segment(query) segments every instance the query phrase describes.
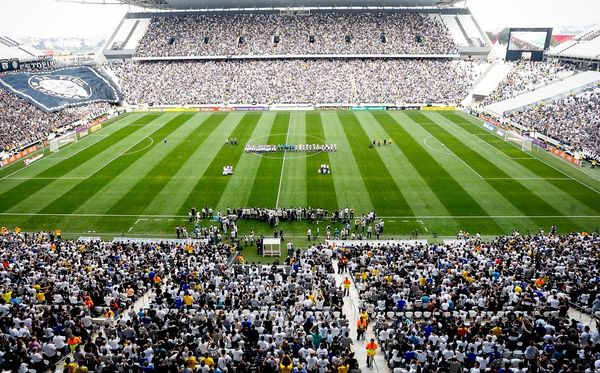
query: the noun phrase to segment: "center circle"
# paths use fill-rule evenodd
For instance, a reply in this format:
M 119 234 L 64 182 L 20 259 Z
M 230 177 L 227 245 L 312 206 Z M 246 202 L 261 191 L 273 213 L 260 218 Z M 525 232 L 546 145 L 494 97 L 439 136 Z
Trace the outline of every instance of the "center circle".
M 286 138 L 297 136 L 299 137 L 304 136 L 306 140 L 306 144 L 310 143 L 313 144 L 325 145 L 326 143 L 324 139 L 316 136 L 305 134 L 279 133 L 277 134 L 271 134 L 250 139 L 245 146 L 250 145 L 278 145 L 284 143 L 270 144 L 268 143 L 268 139 L 272 136 L 286 136 Z M 249 154 L 265 158 L 274 159 L 282 159 L 284 154 L 286 154 L 286 159 L 307 158 L 323 152 L 324 151 L 307 152 L 281 151 L 273 153 L 260 153 L 244 152 L 245 154 Z M 318 141 L 310 141 L 310 139 L 314 139 Z

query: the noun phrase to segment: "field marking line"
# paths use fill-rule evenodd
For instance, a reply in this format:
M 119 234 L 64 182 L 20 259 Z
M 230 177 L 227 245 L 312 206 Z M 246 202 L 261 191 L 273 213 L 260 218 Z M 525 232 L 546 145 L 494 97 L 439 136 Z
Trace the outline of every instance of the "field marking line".
M 378 216 L 379 218 L 386 219 L 453 219 L 485 219 L 489 218 L 494 219 L 502 218 L 513 219 L 520 219 L 543 218 L 600 218 L 600 215 L 573 215 L 569 216 L 565 215 L 498 215 L 466 215 L 462 216 L 456 215 L 432 215 L 430 216 Z M 410 222 L 407 220 L 401 220 L 404 222 Z
M 127 152 L 122 155 L 129 155 L 137 153 L 146 149 L 150 147 L 154 144 L 154 139 L 151 137 L 149 136 L 144 139 L 150 139 L 150 144 L 142 148 L 132 152 Z
M 423 139 L 424 146 L 425 145 L 433 151 L 446 155 L 450 156 L 454 156 L 453 154 L 437 149 L 428 144 L 427 141 L 429 139 L 434 138 L 433 136 L 429 136 Z
M 548 218 L 590 218 L 595 219 L 600 218 L 600 215 L 512 215 L 466 215 L 462 216 L 448 215 L 435 215 L 405 216 L 377 216 L 383 219 L 458 219 L 496 219 L 500 218 L 515 219 Z M 0 212 L 0 216 L 39 216 L 62 217 L 93 217 L 100 218 L 104 217 L 109 218 L 143 218 L 159 220 L 170 218 L 187 218 L 187 215 L 145 215 L 123 214 L 105 214 L 83 213 L 47 213 L 25 212 Z M 409 220 L 402 220 L 402 222 L 409 222 Z M 180 219 L 183 221 L 188 219 Z
M 84 180 L 89 177 L 11 177 L 6 180 Z M 172 177 L 171 180 L 197 180 L 199 176 L 180 176 L 178 177 Z M 119 178 L 122 180 L 138 179 L 131 177 L 123 176 Z
M 434 136 L 426 129 L 422 126 L 416 121 L 415 121 L 421 128 L 431 135 L 430 137 L 434 138 L 437 142 L 441 144 L 444 148 L 451 152 L 446 155 L 450 155 L 455 157 L 458 159 L 483 180 L 485 179 L 484 177 L 475 170 L 465 161 L 457 155 L 449 148 Z M 441 154 L 446 154 L 440 151 L 437 151 L 443 153 Z M 435 124 L 438 125 L 439 127 L 439 124 Z
M 134 225 L 129 228 L 128 232 L 131 232 L 133 229 L 135 225 L 136 225 L 141 221 L 146 221 L 150 219 L 145 218 L 141 219 L 143 218 L 138 218 L 134 224 Z
M 106 137 L 113 136 L 114 132 L 108 135 L 89 135 L 82 139 L 77 141 L 76 143 L 83 141 L 88 138 L 92 138 L 94 137 L 98 139 L 92 142 L 86 146 L 85 146 L 74 153 L 67 157 L 52 157 L 52 155 L 61 153 L 59 148 L 59 152 L 53 153 L 48 156 L 41 159 L 42 160 L 66 160 L 71 158 L 75 156 L 90 147 L 96 144 Z M 12 173 L 1 178 L 0 180 L 4 180 L 17 173 L 21 171 L 26 169 L 28 167 L 24 167 Z M 111 128 L 114 124 L 116 126 L 122 120 L 118 120 L 111 124 Z M 131 123 L 125 125 L 121 124 L 120 127 L 125 127 L 131 124 Z M 32 179 L 31 177 L 26 179 Z
M 530 156 L 525 158 L 519 157 L 514 158 L 508 155 L 502 151 L 486 141 L 482 139 L 480 140 L 497 152 L 501 153 L 502 155 L 511 160 L 524 159 L 535 159 L 535 158 L 512 143 L 503 139 L 503 138 L 494 133 L 479 134 L 475 134 L 469 133 L 476 137 L 489 136 L 493 136 L 496 138 L 503 140 L 503 142 L 512 146 L 518 149 L 523 153 Z M 459 125 L 461 127 L 466 127 L 461 124 L 470 125 L 474 125 L 479 128 L 482 128 L 476 123 L 472 122 L 466 118 L 463 118 L 467 120 L 466 122 L 455 122 L 449 119 L 448 120 Z M 526 169 L 530 172 L 534 172 L 533 171 Z
M 84 180 L 87 178 L 83 177 L 9 177 L 11 178 L 7 178 L 7 180 Z
M 83 151 L 102 140 L 103 138 L 110 137 L 114 132 L 109 135 L 101 135 L 97 134 L 97 135 L 92 134 L 87 136 L 86 138 L 91 138 L 95 137 L 98 138 L 97 140 L 92 142 L 78 151 L 67 157 L 53 157 L 51 156 L 60 152 L 53 153 L 48 156 L 41 159 L 42 160 L 67 160 Z M 26 169 L 28 167 L 24 167 L 12 173 L 1 178 L 0 177 L 0 181 L 6 179 L 15 174 L 21 171 Z M 121 121 L 119 120 L 113 123 L 112 125 L 116 125 Z M 122 128 L 128 125 L 121 125 Z M 80 141 L 85 141 L 85 137 L 84 139 Z M 19 180 L 21 179 L 11 178 L 14 179 Z M 31 179 L 30 177 L 26 179 Z M 79 140 L 76 142 L 80 142 Z
M 156 132 L 162 128 L 166 123 L 165 124 L 161 124 L 157 126 L 157 128 L 145 137 L 126 149 L 115 157 L 110 160 L 106 162 L 100 167 L 86 177 L 85 176 L 85 180 L 90 178 L 97 173 L 114 161 L 121 157 L 122 156 L 128 151 L 136 146 L 141 142 L 150 137 Z
M 572 179 L 559 177 L 560 178 L 555 178 L 549 177 L 551 178 L 541 177 L 487 177 L 484 179 L 489 180 L 570 180 Z
M 425 231 L 426 232 L 428 233 L 429 232 L 427 228 L 422 220 L 416 220 L 417 222 L 421 224 Z
M 530 153 L 524 153 L 530 155 L 535 159 L 545 164 L 555 170 L 564 175 L 568 178 L 575 181 L 600 195 L 600 191 L 578 179 L 571 176 L 567 174 L 553 165 L 540 158 L 535 155 L 533 151 Z M 462 117 L 469 122 L 469 124 L 479 127 L 481 126 L 477 123 L 473 122 L 470 118 L 466 118 Z M 510 142 L 504 141 L 508 144 L 524 152 L 524 151 L 517 146 L 517 145 Z M 509 156 L 494 147 L 498 151 L 508 157 Z M 484 141 L 484 142 L 493 147 L 492 145 Z M 582 173 L 582 171 L 575 169 Z M 583 174 L 586 176 L 591 177 L 585 174 Z
M 554 166 L 542 159 L 536 156 L 533 153 L 531 154 L 533 158 L 538 160 L 543 163 L 555 170 L 564 175 L 569 179 L 574 181 L 580 184 L 598 194 L 600 194 L 600 191 L 578 179 L 571 176 Z M 517 146 L 509 143 L 511 145 L 515 147 L 515 148 L 519 148 Z M 582 171 L 577 170 L 580 172 Z
M 280 207 L 279 206 L 280 195 L 281 191 L 282 183 L 284 172 L 285 163 L 287 152 L 287 151 L 284 146 L 284 151 L 282 165 L 280 177 L 276 203 L 276 208 Z M 291 127 L 291 121 L 292 115 L 291 112 L 289 117 L 288 124 L 288 130 L 286 136 L 285 145 L 287 145 L 290 131 Z
M 61 160 L 67 160 L 85 150 L 95 144 L 102 140 L 100 139 L 97 140 L 84 147 L 78 151 L 67 157 L 57 158 L 52 157 L 52 154 L 46 157 L 41 159 L 42 160 L 52 160 L 56 159 Z M 2 180 L 6 179 L 15 174 L 28 168 L 29 167 L 24 167 L 12 173 L 1 178 L 0 180 Z M 57 153 L 53 153 L 53 154 L 57 154 L 58 152 Z

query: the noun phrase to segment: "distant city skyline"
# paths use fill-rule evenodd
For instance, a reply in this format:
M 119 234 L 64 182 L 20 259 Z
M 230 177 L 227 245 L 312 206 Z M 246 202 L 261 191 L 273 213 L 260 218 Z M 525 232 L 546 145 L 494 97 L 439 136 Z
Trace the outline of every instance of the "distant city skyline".
M 76 4 L 69 2 L 50 0 L 7 0 L 0 14 L 0 33 L 17 38 L 30 37 L 48 37 L 108 38 L 128 10 L 140 10 L 126 5 L 106 5 Z M 484 30 L 489 31 L 496 31 L 504 27 L 552 27 L 556 29 L 566 26 L 587 26 L 600 23 L 600 1 L 590 0 L 569 0 L 568 5 L 562 0 L 503 0 L 499 1 L 485 0 L 466 0 L 466 4 L 470 9 Z M 465 1 L 458 3 L 463 7 Z

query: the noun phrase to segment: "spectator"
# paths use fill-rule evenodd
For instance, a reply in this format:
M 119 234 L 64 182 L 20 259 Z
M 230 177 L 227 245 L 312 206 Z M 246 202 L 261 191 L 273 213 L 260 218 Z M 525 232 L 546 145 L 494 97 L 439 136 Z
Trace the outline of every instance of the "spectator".
M 273 14 L 211 14 L 158 17 L 153 18 L 147 31 L 137 47 L 136 56 L 142 57 L 195 56 L 225 56 L 242 55 L 249 56 L 325 54 L 457 54 L 457 47 L 443 21 L 434 15 L 404 12 L 391 13 L 352 13 L 322 12 L 305 15 Z
M 277 60 L 243 60 L 184 62 L 138 62 L 116 63 L 109 66 L 118 78 L 127 101 L 131 104 L 166 104 L 183 105 L 206 104 L 265 104 L 298 103 L 318 104 L 327 103 L 387 103 L 391 104 L 414 103 L 458 103 L 467 95 L 475 76 L 474 63 L 462 61 L 382 59 L 281 59 Z

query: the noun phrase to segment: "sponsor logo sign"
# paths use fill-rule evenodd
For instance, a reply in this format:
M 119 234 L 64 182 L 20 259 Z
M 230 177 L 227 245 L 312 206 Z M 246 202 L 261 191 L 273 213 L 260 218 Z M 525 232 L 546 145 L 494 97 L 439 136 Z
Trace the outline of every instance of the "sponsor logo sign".
M 20 152 L 16 153 L 0 162 L 0 166 L 4 167 L 13 163 L 18 160 L 23 158 L 32 153 L 42 148 L 38 145 L 34 145 Z
M 43 153 L 41 153 L 39 154 L 34 156 L 26 159 L 24 161 L 25 166 L 27 166 L 32 163 L 42 158 L 43 157 Z

